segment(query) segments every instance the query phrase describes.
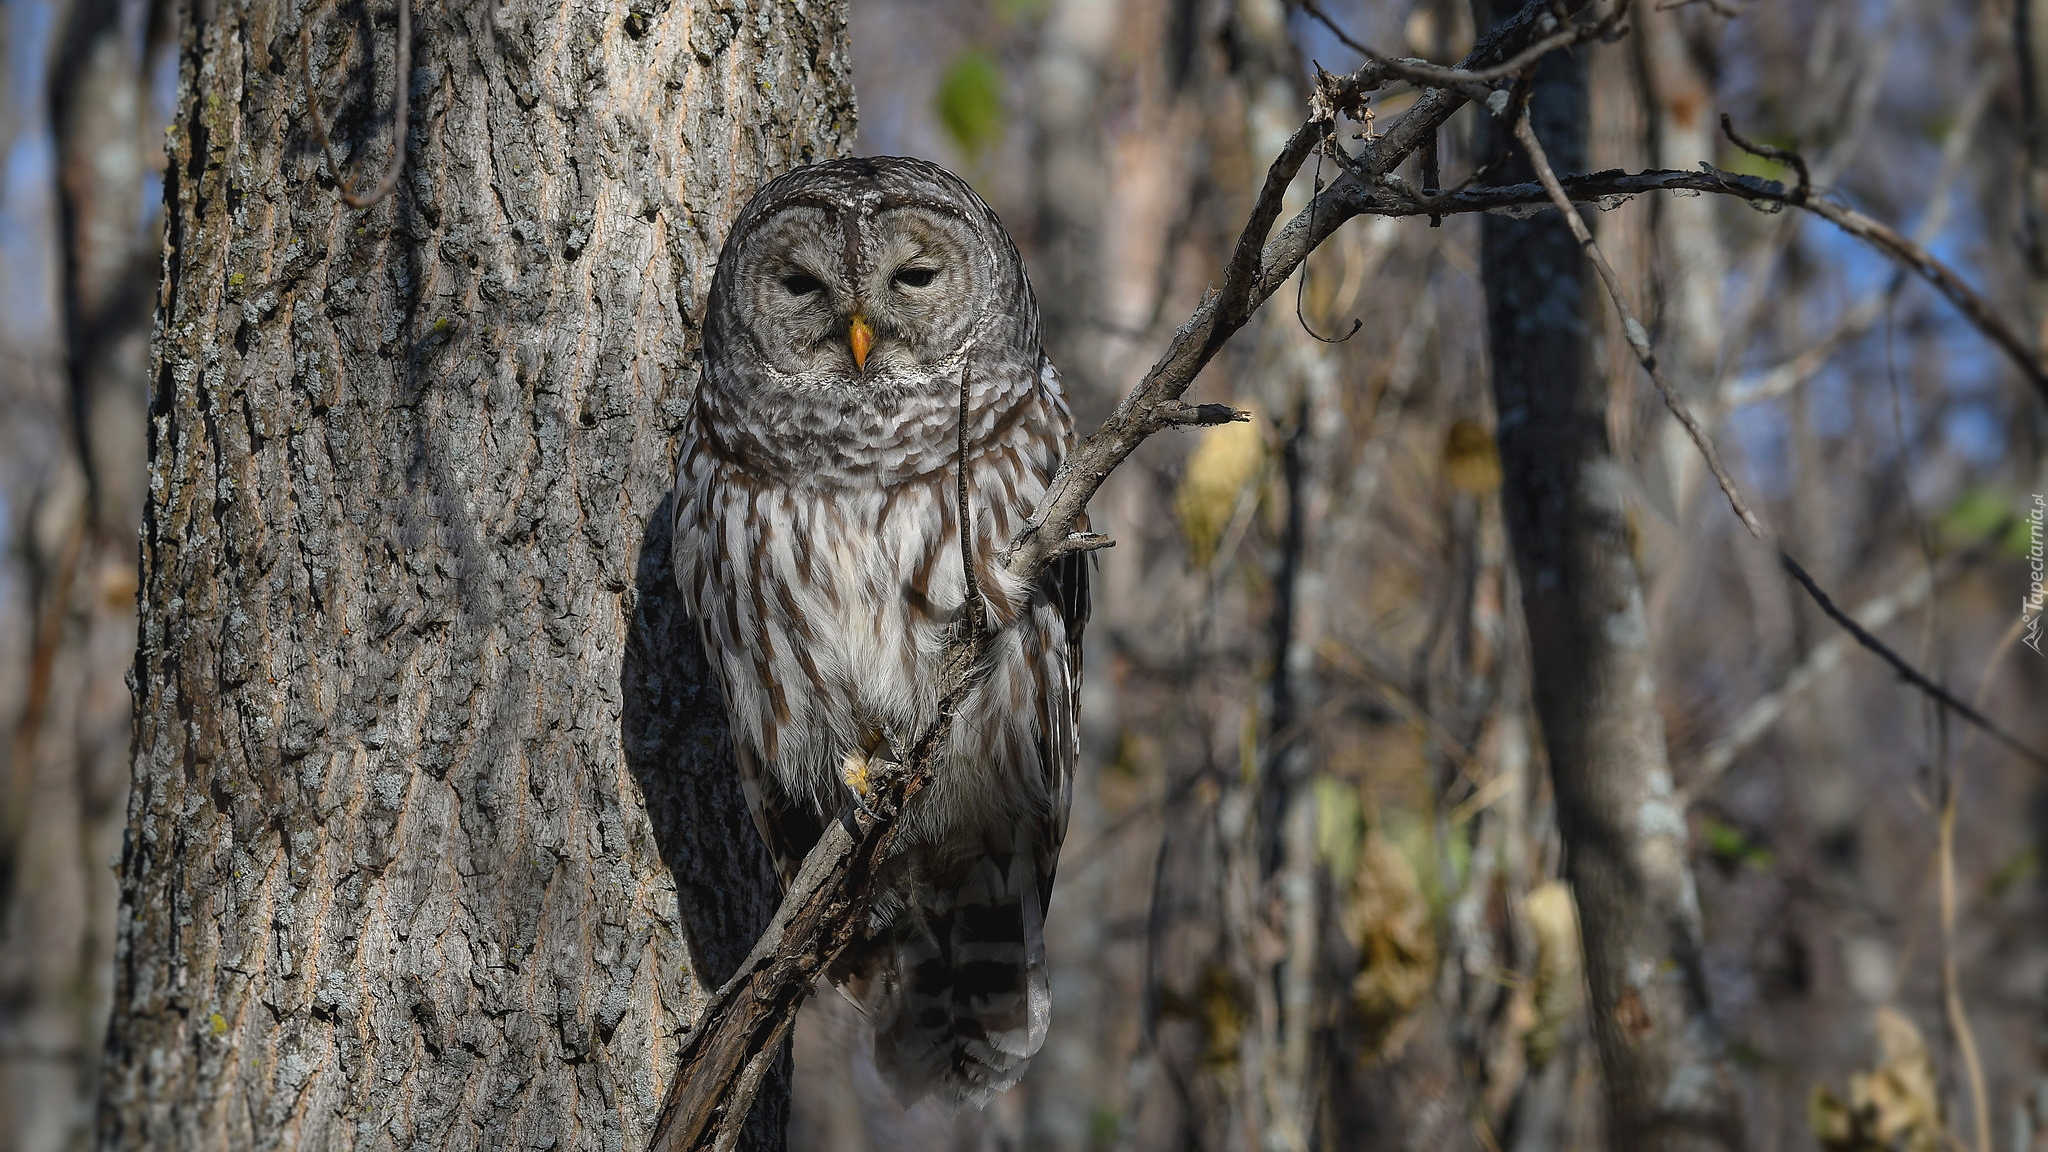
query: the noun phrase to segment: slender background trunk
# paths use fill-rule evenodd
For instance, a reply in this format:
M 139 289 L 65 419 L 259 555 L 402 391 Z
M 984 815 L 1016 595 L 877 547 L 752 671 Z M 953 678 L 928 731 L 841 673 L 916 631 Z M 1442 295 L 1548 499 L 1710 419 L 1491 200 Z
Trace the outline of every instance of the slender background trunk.
M 143 391 L 156 253 L 144 202 L 146 0 L 75 0 L 54 6 L 43 84 L 55 172 L 42 223 L 52 240 L 46 267 L 9 261 L 10 289 L 44 288 L 54 311 L 46 340 L 6 366 L 0 397 L 10 429 L 0 490 L 27 501 L 21 531 L 9 543 L 28 577 L 24 652 L 9 671 L 20 676 L 19 710 L 0 722 L 0 756 L 6 788 L 0 799 L 0 1134 L 0 1142 L 21 1152 L 80 1149 L 89 1143 L 109 994 L 116 887 L 107 862 L 119 852 L 131 709 L 123 681 L 134 643 L 135 532 L 143 490 Z M 39 136 L 45 126 L 39 116 L 23 127 Z
M 677 1036 L 771 912 L 776 892 L 728 768 L 720 711 L 666 565 L 671 447 L 694 382 L 699 312 L 726 224 L 760 182 L 788 167 L 842 152 L 854 129 L 842 6 L 829 0 L 743 11 L 709 0 L 600 8 L 535 0 L 501 10 L 493 53 L 480 3 L 413 12 L 409 163 L 393 194 L 364 211 L 344 207 L 315 139 L 299 45 L 309 42 L 313 87 L 360 190 L 374 185 L 391 150 L 395 7 L 216 0 L 187 5 L 170 153 L 165 279 L 152 361 L 133 782 L 100 1141 L 105 1148 L 642 1147 L 662 1097 Z M 787 1081 L 764 1093 L 755 1143 L 779 1147 Z
M 1522 221 L 1489 216 L 1482 223 L 1482 249 L 1506 523 L 1516 562 L 1534 672 L 1532 694 L 1549 758 L 1568 878 L 1579 910 L 1595 1035 L 1602 1055 L 1610 1147 L 1648 1150 L 1741 1147 L 1743 1125 L 1707 1003 L 1699 909 L 1687 855 L 1687 827 L 1669 770 L 1639 575 L 1631 550 L 1626 471 L 1610 445 L 1605 382 L 1592 341 L 1606 302 L 1565 222 L 1548 213 Z M 1530 100 L 1533 123 L 1558 172 L 1584 171 L 1587 152 L 1587 88 L 1583 59 L 1559 54 L 1539 67 Z M 1534 179 L 1526 160 L 1518 155 L 1496 176 L 1503 184 Z

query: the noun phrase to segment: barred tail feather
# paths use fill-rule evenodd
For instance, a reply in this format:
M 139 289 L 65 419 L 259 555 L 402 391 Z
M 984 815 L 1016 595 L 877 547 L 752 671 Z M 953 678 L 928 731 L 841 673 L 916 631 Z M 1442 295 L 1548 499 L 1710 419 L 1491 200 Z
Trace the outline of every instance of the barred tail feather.
M 869 942 L 857 968 L 861 973 L 840 986 L 874 1024 L 876 1065 L 904 1106 L 934 1091 L 954 1101 L 979 1105 L 1015 1084 L 1044 1040 L 1051 1015 L 1038 876 L 1031 854 L 1020 852 L 1007 859 L 988 857 L 975 861 L 951 892 L 921 888 L 891 926 Z

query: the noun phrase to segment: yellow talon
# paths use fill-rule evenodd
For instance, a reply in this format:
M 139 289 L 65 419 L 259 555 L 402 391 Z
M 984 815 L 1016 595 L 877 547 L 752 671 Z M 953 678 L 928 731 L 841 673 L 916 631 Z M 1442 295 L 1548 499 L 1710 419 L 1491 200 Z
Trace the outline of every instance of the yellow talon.
M 842 777 L 846 784 L 858 796 L 865 798 L 869 790 L 869 773 L 870 755 L 865 751 L 856 749 L 847 753 L 843 761 Z

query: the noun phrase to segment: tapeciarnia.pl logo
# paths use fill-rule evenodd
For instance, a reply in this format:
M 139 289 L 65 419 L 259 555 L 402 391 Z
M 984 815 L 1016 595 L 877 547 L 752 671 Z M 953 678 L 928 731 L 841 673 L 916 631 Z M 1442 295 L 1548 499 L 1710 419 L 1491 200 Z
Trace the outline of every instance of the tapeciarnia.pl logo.
M 2041 494 L 2034 494 L 2032 507 L 2028 516 L 2030 542 L 2028 555 L 2032 582 L 2023 604 L 2023 619 L 2027 622 L 2022 643 L 2043 656 L 2043 634 L 2044 606 L 2048 606 L 2048 562 L 2044 555 L 2044 517 L 2048 517 L 2048 500 Z

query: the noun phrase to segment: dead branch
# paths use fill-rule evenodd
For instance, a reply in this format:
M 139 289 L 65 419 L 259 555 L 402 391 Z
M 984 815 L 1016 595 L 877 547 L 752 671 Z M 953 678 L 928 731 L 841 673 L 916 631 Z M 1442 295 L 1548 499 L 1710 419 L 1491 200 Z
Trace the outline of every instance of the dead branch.
M 1632 0 L 1619 0 L 1605 16 L 1592 21 L 1565 21 L 1548 8 L 1536 18 L 1541 38 L 1500 63 L 1479 67 L 1446 67 L 1415 59 L 1387 57 L 1353 38 L 1313 0 L 1300 0 L 1304 11 L 1335 34 L 1342 43 L 1365 56 L 1369 62 L 1379 65 L 1386 75 L 1423 87 L 1458 89 L 1471 98 L 1484 99 L 1486 88 L 1498 80 L 1518 76 L 1552 52 L 1617 35 Z M 1568 6 L 1572 11 L 1587 6 L 1583 2 Z
M 1912 239 L 1865 214 L 1776 181 L 1725 171 L 1703 163 L 1699 171 L 1651 170 L 1633 173 L 1616 170 L 1557 178 L 1570 201 L 1581 204 L 1606 202 L 1653 192 L 1691 192 L 1733 196 L 1768 210 L 1790 206 L 1815 214 L 1890 257 L 1934 287 L 2020 369 L 2044 401 L 2048 403 L 2048 376 L 2023 338 L 1961 276 Z M 1421 197 L 1392 174 L 1373 187 L 1349 175 L 1331 186 L 1333 219 L 1357 215 L 1416 216 L 1511 210 L 1552 202 L 1548 191 L 1540 182 L 1463 189 L 1432 197 Z
M 1644 328 L 1629 309 L 1616 276 L 1551 166 L 1524 110 L 1517 113 L 1513 130 L 1553 205 L 1558 209 L 1598 272 L 1619 315 L 1628 342 L 1675 417 L 1682 423 L 1733 508 L 1754 538 L 1775 540 L 1747 505 L 1707 436 L 1673 386 L 1664 378 Z M 1902 678 L 1931 699 L 2036 764 L 2048 768 L 2048 757 L 2017 739 L 1970 705 L 1963 703 L 1868 632 L 1854 618 L 1840 610 L 1799 563 L 1780 545 L 1777 550 L 1782 565 L 1824 612 L 1860 644 L 1886 660 Z M 1811 203 L 1803 160 L 1795 165 L 1803 180 L 1786 201 Z M 1786 154 L 1772 148 L 1773 159 Z M 1902 245 L 1911 243 L 1891 233 Z
M 939 717 L 900 761 L 882 764 L 863 806 L 849 805 L 811 850 L 770 925 L 736 974 L 711 999 L 686 1037 L 651 1147 L 656 1152 L 731 1148 L 736 1142 L 761 1079 L 803 1001 L 864 923 L 871 896 L 864 883 L 887 853 L 898 817 L 924 785 L 949 733 L 954 710 L 978 680 L 974 647 L 957 642 L 941 675 Z M 1384 81 L 1379 66 L 1369 65 L 1346 78 L 1326 77 L 1318 89 L 1315 114 L 1294 134 L 1273 163 L 1218 288 L 1207 294 L 1193 316 L 1178 328 L 1166 352 L 1098 430 L 1068 454 L 1035 515 L 1002 556 L 1006 572 L 1028 587 L 1059 557 L 1108 545 L 1106 537 L 1076 530 L 1089 500 L 1113 470 L 1146 439 L 1168 428 L 1243 418 L 1223 405 L 1187 405 L 1180 399 L 1212 357 L 1322 241 L 1355 214 L 1334 184 L 1267 241 L 1282 210 L 1285 192 L 1310 154 L 1333 133 L 1335 113 L 1356 107 L 1361 96 Z M 1465 102 L 1462 95 L 1433 90 L 1402 116 L 1372 151 L 1381 172 L 1398 164 Z M 1463 62 L 1465 67 L 1491 67 L 1522 52 L 1556 26 L 1548 0 L 1531 0 L 1518 15 L 1487 36 Z
M 1775 540 L 1749 508 L 1707 436 L 1673 386 L 1663 376 L 1645 329 L 1631 312 L 1612 269 L 1552 169 L 1524 110 L 1516 116 L 1514 131 L 1554 206 L 1558 209 L 1599 274 L 1619 315 L 1628 342 L 1675 417 L 1682 423 L 1736 513 L 1755 538 Z M 1866 631 L 1855 619 L 1839 609 L 1800 564 L 1780 545 L 1779 561 L 1822 610 L 1861 644 L 1881 657 L 1913 687 L 2036 764 L 2048 767 L 2048 757 L 2023 743 L 1969 705 L 1962 702 Z M 1803 182 L 1791 195 L 1811 203 L 1804 180 L 1805 165 L 1797 164 Z M 1900 243 L 1911 243 L 1893 233 Z
M 1869 332 L 1886 313 L 1890 303 L 1904 282 L 1905 270 L 1899 269 L 1885 287 L 1869 294 L 1844 314 L 1829 333 L 1809 347 L 1770 368 L 1748 372 L 1719 386 L 1711 406 L 1716 417 L 1740 407 L 1787 394 L 1811 380 L 1841 347 Z M 1944 142 L 1941 161 L 1919 220 L 1911 234 L 1911 240 L 1924 247 L 1940 236 L 1951 213 L 1951 190 L 1959 177 L 1978 126 L 2003 75 L 2003 68 L 1987 68 L 1963 102 L 1953 128 Z
M 1799 175 L 1799 183 L 1788 193 L 1783 194 L 1780 202 L 1810 211 L 1899 261 L 1931 284 L 2018 365 L 2044 401 L 2048 403 L 2048 371 L 2043 368 L 2035 349 L 1962 279 L 1919 244 L 1873 218 L 1813 194 L 1806 162 L 1798 153 L 1749 141 L 1736 133 L 1726 113 L 1720 119 L 1727 138 L 1745 151 L 1792 166 Z
M 1849 650 L 1859 642 L 1845 631 L 1816 644 L 1775 689 L 1753 701 L 1727 729 L 1700 753 L 1684 789 L 1687 802 L 1709 792 L 1734 764 L 1735 760 L 1783 718 L 1794 700 L 1841 665 Z M 1991 544 L 1978 544 L 1942 563 L 1931 575 L 1923 569 L 1888 591 L 1869 599 L 1849 614 L 1861 628 L 1873 634 L 1926 601 L 1936 590 L 1994 553 Z M 2009 522 L 1986 535 L 1992 542 L 2001 537 Z

